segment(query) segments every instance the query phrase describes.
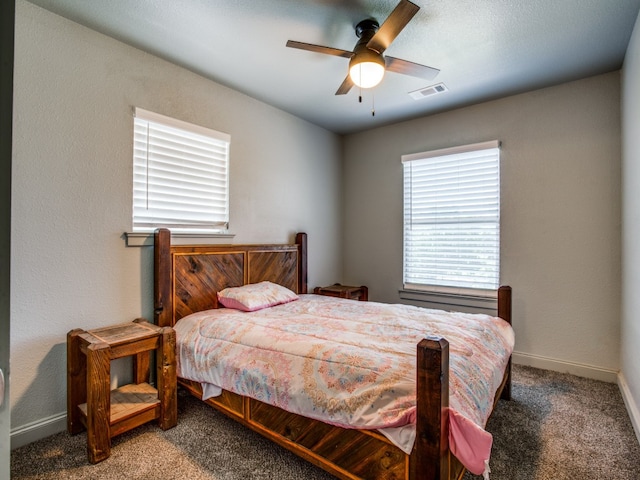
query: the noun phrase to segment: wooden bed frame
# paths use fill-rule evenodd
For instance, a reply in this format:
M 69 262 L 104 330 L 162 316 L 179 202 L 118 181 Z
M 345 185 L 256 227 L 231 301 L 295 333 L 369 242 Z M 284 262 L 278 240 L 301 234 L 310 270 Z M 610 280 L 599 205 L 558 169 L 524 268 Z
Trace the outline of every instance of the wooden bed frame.
M 226 391 L 220 396 L 205 401 L 213 407 L 341 479 L 460 480 L 466 470 L 450 451 L 448 442 L 449 360 L 449 344 L 443 338 L 427 338 L 417 344 L 417 435 L 412 453 L 407 455 L 377 431 L 343 429 L 285 411 L 256 400 Z M 154 269 L 155 278 L 154 299 L 155 322 L 161 327 L 172 326 L 181 318 L 191 313 L 218 307 L 216 292 L 224 288 L 267 280 L 284 286 L 300 294 L 307 293 L 307 238 L 305 233 L 297 233 L 294 245 L 195 245 L 172 246 L 170 230 L 160 229 L 155 232 Z M 511 323 L 511 287 L 500 287 L 498 294 L 498 316 Z M 495 397 L 510 399 L 511 364 L 509 360 L 502 384 Z M 203 398 L 200 383 L 178 378 L 179 383 L 196 397 Z

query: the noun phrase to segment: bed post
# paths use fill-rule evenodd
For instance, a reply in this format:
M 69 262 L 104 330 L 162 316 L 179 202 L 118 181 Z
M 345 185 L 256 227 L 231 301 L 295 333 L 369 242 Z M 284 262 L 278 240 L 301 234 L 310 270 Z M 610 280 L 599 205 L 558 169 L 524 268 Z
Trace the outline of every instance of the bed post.
M 498 290 L 498 316 L 512 325 L 511 313 L 512 315 L 512 300 L 511 296 L 512 290 L 510 286 L 501 286 Z
M 510 286 L 501 286 L 498 290 L 498 316 L 510 324 L 512 324 L 512 290 Z M 512 360 L 510 356 L 506 369 L 507 379 L 501 394 L 499 398 L 506 400 L 511 400 L 511 381 L 512 377 L 511 373 L 512 365 Z
M 171 257 L 170 253 L 171 241 L 171 233 L 167 228 L 156 229 L 154 236 L 154 321 L 159 327 L 173 326 L 171 288 Z
M 296 234 L 296 243 L 298 246 L 299 251 L 298 268 L 298 292 L 296 293 L 303 294 L 308 293 L 308 281 L 307 258 L 307 234 L 302 232 Z
M 420 341 L 417 347 L 417 386 L 416 438 L 410 461 L 410 479 L 448 480 L 450 475 L 450 452 L 448 440 L 449 423 L 448 418 L 449 396 L 449 343 L 443 338 L 429 337 Z

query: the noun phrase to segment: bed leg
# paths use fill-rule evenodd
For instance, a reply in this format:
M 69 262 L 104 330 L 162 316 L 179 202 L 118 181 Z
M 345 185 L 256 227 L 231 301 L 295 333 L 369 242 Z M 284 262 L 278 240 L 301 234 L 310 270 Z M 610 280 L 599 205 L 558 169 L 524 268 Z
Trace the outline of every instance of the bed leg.
M 510 286 L 501 286 L 498 290 L 498 316 L 512 325 L 512 290 Z M 512 377 L 511 373 L 512 365 L 512 360 L 510 357 L 505 372 L 507 379 L 503 388 L 500 398 L 506 400 L 511 400 L 511 387 Z
M 422 340 L 417 346 L 417 388 L 416 439 L 410 462 L 410 479 L 448 480 L 450 475 L 448 433 L 449 425 L 448 420 L 449 390 L 448 386 L 449 376 L 449 343 L 443 338 L 428 338 Z
M 174 330 L 169 327 L 163 327 L 161 333 L 161 347 L 156 350 L 156 377 L 158 389 L 158 394 L 161 399 L 161 413 L 158 422 L 163 431 L 173 427 L 177 424 L 177 381 L 176 358 L 176 335 Z
M 506 367 L 505 374 L 507 377 L 505 384 L 501 393 L 500 398 L 501 399 L 509 401 L 512 399 L 511 385 L 512 377 L 511 372 L 512 362 L 511 358 L 510 358 Z

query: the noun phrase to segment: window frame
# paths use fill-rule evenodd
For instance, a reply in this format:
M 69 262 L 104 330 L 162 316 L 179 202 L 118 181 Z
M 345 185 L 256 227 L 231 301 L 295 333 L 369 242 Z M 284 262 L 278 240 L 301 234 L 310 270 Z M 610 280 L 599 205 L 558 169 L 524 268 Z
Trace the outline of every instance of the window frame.
M 228 235 L 229 221 L 229 180 L 231 135 L 136 107 L 135 106 L 133 128 L 133 167 L 132 212 L 131 216 L 132 236 L 149 234 L 158 228 L 170 228 L 175 234 L 192 235 Z M 160 175 L 148 175 L 155 161 L 155 166 L 174 167 L 174 172 L 162 172 L 164 186 L 159 187 Z M 148 202 L 151 198 L 152 204 L 151 212 L 162 212 L 155 216 L 140 215 L 140 202 Z M 160 205 L 169 205 L 165 210 L 180 212 L 176 218 L 171 220 Z M 173 145 L 160 151 L 160 142 L 167 142 Z M 197 184 L 198 191 L 189 192 Z M 153 198 L 148 195 L 154 187 Z M 139 140 L 145 134 L 147 139 Z M 154 135 L 148 135 L 153 130 Z
M 488 297 L 495 298 L 497 290 L 500 284 L 500 269 L 501 187 L 500 183 L 501 165 L 501 143 L 497 140 L 484 142 L 453 147 L 404 155 L 401 158 L 403 166 L 403 286 L 402 291 L 411 292 L 433 292 L 444 295 L 451 296 Z M 416 218 L 406 211 L 408 199 L 407 185 L 412 183 L 407 180 L 408 170 L 412 164 L 418 166 L 420 161 L 425 164 L 431 160 L 454 159 L 458 157 L 462 158 L 475 152 L 492 151 L 495 155 L 495 166 L 497 170 L 494 177 L 497 199 L 497 211 L 495 211 L 495 227 L 494 242 L 491 252 L 495 255 L 493 264 L 495 268 L 492 285 L 472 286 L 466 283 L 452 284 L 448 282 L 425 281 L 424 283 L 416 282 L 415 276 L 407 275 L 408 265 L 408 257 L 411 253 L 408 244 L 408 219 Z M 463 222 L 455 222 L 459 225 Z M 414 208 L 412 203 L 410 208 Z

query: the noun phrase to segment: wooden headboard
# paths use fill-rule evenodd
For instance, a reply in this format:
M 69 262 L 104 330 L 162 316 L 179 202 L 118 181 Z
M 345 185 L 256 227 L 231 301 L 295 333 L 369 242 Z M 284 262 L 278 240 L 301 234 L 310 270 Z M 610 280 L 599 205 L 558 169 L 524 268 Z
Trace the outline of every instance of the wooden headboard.
M 160 326 L 173 326 L 180 318 L 195 312 L 209 309 L 218 308 L 217 292 L 225 288 L 263 281 L 270 281 L 284 286 L 299 294 L 307 293 L 307 237 L 305 233 L 297 233 L 294 244 L 238 245 L 189 245 L 171 246 L 171 232 L 167 229 L 158 229 L 154 236 L 154 313 L 155 323 Z

